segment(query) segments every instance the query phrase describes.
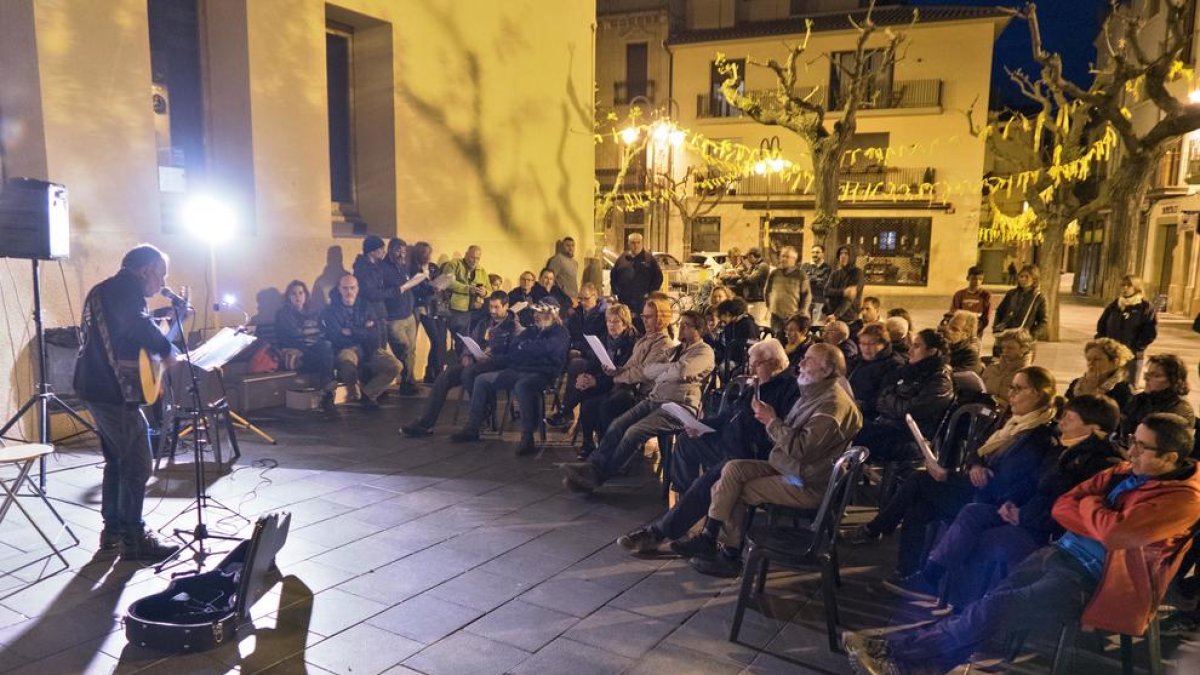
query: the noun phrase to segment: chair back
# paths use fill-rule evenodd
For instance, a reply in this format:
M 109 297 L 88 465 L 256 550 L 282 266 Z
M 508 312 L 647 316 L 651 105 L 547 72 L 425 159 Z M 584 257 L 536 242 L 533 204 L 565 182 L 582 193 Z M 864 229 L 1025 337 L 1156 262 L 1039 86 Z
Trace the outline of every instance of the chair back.
M 956 471 L 964 458 L 979 447 L 993 428 L 999 416 L 995 408 L 981 403 L 968 403 L 955 408 L 934 440 L 934 451 L 938 458 L 938 463 L 944 468 L 952 472 Z
M 741 375 L 735 378 L 726 385 L 721 393 L 720 403 L 716 414 L 720 415 L 726 412 L 730 406 L 734 404 L 746 389 L 747 387 L 751 386 L 752 376 Z
M 868 458 L 869 450 L 862 446 L 850 446 L 835 462 L 832 470 L 831 477 L 816 514 L 811 523 L 811 530 L 815 533 L 813 543 L 818 552 L 834 545 L 838 529 L 847 507 L 853 488 L 861 478 L 862 468 Z

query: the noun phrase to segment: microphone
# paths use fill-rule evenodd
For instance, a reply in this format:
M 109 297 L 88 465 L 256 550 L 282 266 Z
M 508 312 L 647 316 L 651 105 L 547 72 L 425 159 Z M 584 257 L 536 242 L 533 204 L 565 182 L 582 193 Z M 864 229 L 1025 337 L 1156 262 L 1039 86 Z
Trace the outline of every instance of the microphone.
M 163 287 L 160 292 L 162 296 L 169 299 L 174 307 L 188 308 L 188 301 L 184 298 L 176 293 L 168 287 Z

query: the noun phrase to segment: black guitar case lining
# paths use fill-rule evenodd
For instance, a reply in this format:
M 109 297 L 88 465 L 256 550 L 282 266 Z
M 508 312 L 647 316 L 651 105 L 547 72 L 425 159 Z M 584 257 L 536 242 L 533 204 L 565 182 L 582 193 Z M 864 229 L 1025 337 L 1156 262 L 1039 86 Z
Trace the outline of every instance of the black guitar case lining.
M 211 649 L 234 637 L 238 628 L 249 620 L 250 609 L 279 577 L 273 560 L 286 541 L 290 522 L 290 513 L 265 516 L 257 521 L 251 539 L 240 543 L 214 570 L 173 580 L 165 591 L 135 601 L 129 608 L 125 618 L 126 635 L 129 642 L 145 648 L 173 652 L 191 652 Z

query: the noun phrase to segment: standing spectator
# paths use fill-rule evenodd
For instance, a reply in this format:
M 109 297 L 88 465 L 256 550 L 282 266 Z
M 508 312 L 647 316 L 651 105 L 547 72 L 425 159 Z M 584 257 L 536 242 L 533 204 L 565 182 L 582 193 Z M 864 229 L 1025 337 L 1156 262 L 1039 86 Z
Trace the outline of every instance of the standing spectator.
M 1127 275 L 1123 277 L 1119 297 L 1106 307 L 1097 323 L 1096 338 L 1105 337 L 1114 339 L 1129 348 L 1133 356 L 1125 366 L 1128 373 L 1126 380 L 1135 388 L 1140 380 L 1146 349 L 1157 338 L 1157 323 L 1156 312 L 1152 304 L 1143 297 L 1143 285 L 1139 276 Z
M 511 290 L 508 295 L 510 308 L 523 302 L 524 306 L 517 313 L 518 321 L 525 327 L 532 326 L 533 321 L 532 310 L 528 307 L 534 303 L 533 290 L 537 284 L 537 278 L 532 271 L 525 271 L 520 274 L 517 287 Z
M 399 388 L 400 395 L 415 395 L 418 391 L 414 381 L 415 355 L 418 321 L 413 312 L 413 295 L 411 290 L 402 290 L 402 286 L 409 281 L 408 269 L 405 260 L 407 252 L 407 245 L 402 239 L 392 238 L 388 244 L 386 257 L 381 264 L 385 285 L 386 333 L 392 352 L 403 365 Z
M 742 279 L 747 270 L 747 261 L 740 248 L 733 247 L 729 249 L 727 259 L 718 272 L 716 278 L 719 284 L 729 288 L 740 296 Z
M 308 286 L 301 280 L 292 280 L 285 289 L 285 304 L 280 307 L 275 317 L 275 328 L 277 343 L 287 360 L 289 349 L 299 353 L 295 367 L 299 372 L 311 374 L 317 378 L 318 389 L 322 390 L 321 407 L 327 414 L 335 411 L 334 400 L 336 381 L 334 374 L 334 356 L 332 344 L 326 339 L 322 329 L 319 314 L 310 308 Z
M 554 271 L 545 267 L 541 272 L 537 283 L 533 288 L 530 295 L 534 303 L 539 303 L 549 297 L 553 298 L 564 314 L 572 307 L 572 300 L 558 284 Z
M 1190 403 L 1185 398 L 1189 392 L 1186 366 L 1178 356 L 1171 354 L 1157 354 L 1148 358 L 1145 370 L 1145 389 L 1134 396 L 1123 410 L 1122 434 L 1125 438 L 1131 436 L 1145 417 L 1154 413 L 1170 413 L 1178 416 L 1187 422 L 1190 428 L 1194 427 L 1195 413 Z
M 850 373 L 848 378 L 853 395 L 865 419 L 875 419 L 877 412 L 875 404 L 884 384 L 895 379 L 896 374 L 906 363 L 904 358 L 895 353 L 891 346 L 887 332 L 882 323 L 868 323 L 858 335 L 859 359 L 857 364 Z
M 1024 329 L 1010 329 L 997 335 L 996 339 L 1000 347 L 999 357 L 986 366 L 981 374 L 985 387 L 986 393 L 994 397 L 1001 406 L 1008 407 L 1008 395 L 1013 376 L 1020 370 L 1032 364 L 1032 352 L 1033 340 Z
M 413 288 L 414 313 L 430 344 L 423 380 L 427 383 L 433 383 L 442 370 L 444 358 L 446 354 L 446 327 L 438 301 L 438 292 L 430 282 L 440 274 L 438 266 L 432 262 L 432 246 L 426 242 L 420 241 L 412 246 L 408 253 L 409 277 L 425 272 L 428 278 Z
M 811 305 L 811 292 L 808 277 L 798 265 L 798 253 L 793 246 L 784 246 L 779 253 L 780 266 L 769 272 L 767 276 L 764 291 L 772 331 L 777 335 L 783 335 L 787 318 L 797 313 L 806 313 Z
M 1127 372 L 1124 366 L 1132 358 L 1132 354 L 1126 346 L 1110 338 L 1100 338 L 1088 342 L 1084 349 L 1087 368 L 1084 374 L 1071 382 L 1066 393 L 1066 399 L 1070 400 L 1079 395 L 1103 395 L 1112 399 L 1123 410 L 1127 408 L 1133 396 L 1132 388 L 1126 380 Z
M 831 274 L 825 288 L 825 311 L 827 315 L 826 321 L 838 320 L 849 322 L 857 318 L 861 309 L 860 302 L 865 279 L 863 272 L 856 264 L 854 249 L 849 246 L 842 246 L 837 249 L 837 267 Z
M 663 283 L 663 272 L 651 252 L 644 249 L 644 237 L 636 232 L 628 236 L 628 250 L 619 257 L 610 273 L 611 286 L 619 301 L 629 307 L 635 315 L 639 315 L 648 294 L 660 290 Z
M 467 248 L 463 258 L 447 262 L 442 268 L 442 274 L 451 276 L 452 280 L 447 289 L 449 296 L 449 311 L 448 324 L 459 355 L 463 349 L 458 334 L 469 335 L 477 312 L 482 309 L 484 300 L 487 296 L 489 283 L 487 273 L 479 264 L 481 259 L 481 248 L 475 244 Z
M 1009 285 L 1013 285 L 1017 283 L 1018 277 L 1018 268 L 1016 267 L 1015 260 L 1010 260 L 1006 270 L 1006 283 Z
M 982 337 L 985 329 L 989 322 L 991 306 L 991 295 L 986 289 L 982 288 L 984 273 L 981 267 L 971 266 L 967 273 L 968 287 L 956 291 L 951 301 L 950 312 L 965 310 L 978 315 L 978 337 Z
M 764 299 L 764 288 L 770 269 L 768 262 L 763 259 L 760 249 L 752 248 L 747 253 L 746 262 L 747 271 L 742 278 L 741 291 L 742 296 L 748 304 L 749 312 L 759 325 L 769 325 L 769 315 Z
M 575 258 L 576 244 L 572 237 L 566 237 L 556 243 L 556 253 L 546 263 L 545 268 L 550 270 L 554 273 L 556 282 L 568 297 L 574 297 L 579 293 L 578 270 L 578 263 Z
M 1045 338 L 1045 330 L 1047 323 L 1047 308 L 1039 286 L 1040 274 L 1037 266 L 1027 265 L 1022 267 L 1017 276 L 1017 286 L 1006 293 L 996 311 L 995 322 L 992 327 L 993 333 L 998 333 L 1008 329 L 1023 328 L 1036 340 Z
M 809 280 L 813 307 L 806 309 L 805 314 L 811 310 L 810 316 L 822 317 L 824 309 L 826 286 L 833 269 L 825 260 L 825 247 L 820 244 L 814 244 L 811 249 L 811 261 L 802 267 Z
M 380 345 L 387 341 L 387 327 L 384 319 L 387 313 L 385 301 L 389 292 L 386 283 L 383 262 L 386 256 L 384 239 L 374 235 L 369 235 L 363 241 L 361 255 L 357 256 L 353 264 L 353 272 L 358 281 L 359 289 L 359 297 L 369 305 L 375 316 L 379 319 L 378 328 L 380 335 Z
M 356 388 L 362 380 L 360 402 L 366 409 L 378 409 L 378 399 L 399 373 L 400 363 L 382 347 L 379 326 L 382 320 L 377 317 L 369 303 L 359 296 L 358 278 L 351 274 L 346 274 L 339 281 L 338 287 L 331 291 L 329 304 L 322 312 L 321 319 L 326 337 L 333 344 L 338 381 Z
M 953 372 L 972 372 L 979 374 L 983 371 L 983 367 L 979 352 L 980 348 L 977 326 L 978 315 L 966 310 L 956 310 L 939 328 L 939 332 L 944 336 L 949 346 L 949 363 Z

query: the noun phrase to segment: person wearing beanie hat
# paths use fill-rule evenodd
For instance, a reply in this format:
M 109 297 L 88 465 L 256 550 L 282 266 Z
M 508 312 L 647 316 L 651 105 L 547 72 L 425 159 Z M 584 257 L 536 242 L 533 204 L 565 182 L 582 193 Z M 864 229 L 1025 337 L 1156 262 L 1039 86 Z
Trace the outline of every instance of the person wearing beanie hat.
M 388 242 L 386 256 L 380 265 L 385 283 L 385 298 L 387 342 L 395 356 L 404 366 L 399 385 L 399 394 L 407 396 L 418 394 L 414 376 L 418 321 L 414 313 L 414 303 L 412 289 L 404 290 L 403 286 L 409 281 L 406 241 L 399 238 L 392 238 Z
M 363 239 L 362 250 L 363 255 L 367 255 L 377 250 L 385 247 L 385 242 L 381 237 L 374 235 L 369 235 Z
M 387 344 L 387 330 L 386 321 L 381 320 L 388 314 L 385 302 L 389 294 L 383 263 L 386 256 L 384 240 L 376 235 L 368 235 L 363 241 L 362 254 L 356 257 L 352 267 L 353 275 L 358 279 L 359 295 L 379 319 L 376 323 L 379 345 Z

